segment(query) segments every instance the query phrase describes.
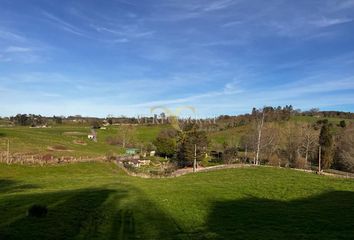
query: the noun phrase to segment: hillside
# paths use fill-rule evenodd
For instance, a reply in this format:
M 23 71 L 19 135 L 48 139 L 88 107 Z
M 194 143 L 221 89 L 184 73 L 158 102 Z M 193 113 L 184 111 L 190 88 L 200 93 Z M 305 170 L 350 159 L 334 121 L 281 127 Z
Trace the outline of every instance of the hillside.
M 6 151 L 5 140 L 9 138 L 11 143 L 10 148 L 11 153 L 36 154 L 50 154 L 54 156 L 87 156 L 91 157 L 100 156 L 104 156 L 109 152 L 124 153 L 124 150 L 120 147 L 116 145 L 109 145 L 106 140 L 108 136 L 116 136 L 118 132 L 124 127 L 115 126 L 109 127 L 105 130 L 97 129 L 97 142 L 88 139 L 86 135 L 91 134 L 91 130 L 90 126 L 84 126 L 60 125 L 47 128 L 11 127 L 1 127 L 0 130 L 1 135 L 0 138 L 0 151 Z M 138 142 L 145 143 L 153 141 L 160 130 L 163 126 L 154 126 L 150 127 L 146 126 L 135 126 L 134 137 Z M 61 146 L 57 149 L 55 149 L 56 146 Z
M 87 139 L 87 135 L 91 133 L 90 125 L 72 124 L 63 124 L 61 125 L 53 125 L 48 128 L 34 128 L 19 126 L 12 127 L 0 126 L 0 151 L 6 151 L 6 139 L 10 139 L 11 144 L 10 149 L 11 153 L 32 154 L 39 154 L 43 155 L 48 154 L 55 156 L 95 157 L 104 156 L 110 152 L 117 153 L 124 153 L 123 149 L 117 145 L 111 145 L 107 143 L 107 138 L 116 136 L 122 129 L 127 128 L 127 125 L 117 126 L 110 126 L 105 130 L 97 130 L 98 143 Z M 225 142 L 231 145 L 239 145 L 241 137 L 247 133 L 253 127 L 251 123 L 237 127 L 223 128 L 220 123 L 219 129 L 207 132 L 210 142 L 210 149 L 220 149 Z M 136 147 L 152 142 L 162 129 L 172 127 L 169 125 L 132 125 L 133 130 L 131 134 L 135 142 Z M 307 116 L 293 116 L 290 120 L 290 122 L 314 123 L 322 118 Z M 328 118 L 329 122 L 335 125 L 340 122 L 343 118 Z M 346 119 L 348 123 L 354 121 Z

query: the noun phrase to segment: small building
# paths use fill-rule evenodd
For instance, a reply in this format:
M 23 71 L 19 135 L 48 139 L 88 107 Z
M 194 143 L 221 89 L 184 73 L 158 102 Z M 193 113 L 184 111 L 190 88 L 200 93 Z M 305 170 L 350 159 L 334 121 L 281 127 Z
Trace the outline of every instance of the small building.
M 144 160 L 139 160 L 140 165 L 149 165 L 151 161 L 146 159 L 142 159 Z
M 136 148 L 127 148 L 126 150 L 126 154 L 129 155 L 135 155 L 139 153 L 140 151 L 140 149 Z
M 92 134 L 90 134 L 86 137 L 88 137 L 88 139 L 95 141 L 96 141 L 96 136 Z
M 157 151 L 150 151 L 150 155 L 151 157 L 155 156 L 156 152 Z
M 150 160 L 146 160 L 134 159 L 131 159 L 123 161 L 123 163 L 126 167 L 127 165 L 139 168 L 141 166 L 148 165 L 150 164 Z
M 93 129 L 91 129 L 91 134 L 88 134 L 88 139 L 92 140 L 96 142 L 97 142 L 97 134 L 95 130 Z

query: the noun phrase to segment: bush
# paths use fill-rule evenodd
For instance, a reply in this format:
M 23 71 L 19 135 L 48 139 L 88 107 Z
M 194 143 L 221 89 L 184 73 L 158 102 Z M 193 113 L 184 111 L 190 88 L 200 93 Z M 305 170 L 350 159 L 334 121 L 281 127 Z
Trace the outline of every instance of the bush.
M 115 152 L 110 151 L 106 153 L 106 159 L 107 161 L 111 161 L 116 159 L 116 157 L 114 153 Z
M 281 164 L 281 160 L 277 154 L 272 154 L 269 159 L 269 165 L 274 166 L 279 166 L 280 168 Z
M 300 157 L 296 159 L 295 164 L 295 168 L 304 169 L 308 168 L 307 167 L 307 164 L 305 158 Z
M 28 210 L 28 216 L 31 217 L 36 217 L 38 218 L 45 217 L 48 211 L 46 206 L 44 205 L 35 204 L 31 206 Z
M 106 138 L 106 142 L 110 145 L 121 145 L 123 144 L 123 140 L 120 138 L 116 136 L 109 136 Z

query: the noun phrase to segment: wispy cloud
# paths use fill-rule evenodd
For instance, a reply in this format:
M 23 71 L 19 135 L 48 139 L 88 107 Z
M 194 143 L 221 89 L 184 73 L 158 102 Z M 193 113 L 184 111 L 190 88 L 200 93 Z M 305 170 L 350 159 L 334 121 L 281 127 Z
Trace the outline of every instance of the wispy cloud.
M 334 9 L 339 10 L 354 9 L 354 1 L 352 0 L 337 0 L 332 2 Z
M 164 105 L 170 105 L 184 103 L 188 103 L 192 104 L 194 102 L 198 100 L 223 96 L 235 94 L 243 92 L 243 90 L 227 90 L 225 89 L 221 91 L 215 91 L 203 93 L 185 97 L 184 98 L 170 99 L 162 100 L 147 102 L 131 105 L 133 107 L 150 107 Z
M 23 42 L 27 39 L 26 38 L 16 33 L 9 31 L 1 30 L 0 28 L 0 39 L 8 40 L 9 41 Z
M 154 17 L 153 20 L 164 21 L 180 21 L 192 19 L 196 18 L 200 18 L 208 14 L 219 11 L 229 9 L 238 4 L 241 1 L 229 0 L 215 0 L 211 1 L 199 0 L 192 1 L 165 1 L 162 5 L 167 11 L 162 13 L 162 16 Z
M 0 54 L 0 62 L 11 62 L 12 60 L 10 57 L 6 56 L 5 56 L 2 54 Z
M 238 45 L 242 45 L 246 43 L 247 43 L 246 39 L 242 38 L 236 38 L 238 39 L 227 40 L 223 40 L 213 41 L 204 43 L 200 43 L 197 45 L 205 47 L 222 46 L 229 46 Z
M 150 37 L 154 35 L 155 31 L 145 30 L 140 29 L 138 26 L 134 25 L 127 25 L 119 26 L 115 29 L 107 27 L 95 25 L 89 25 L 99 33 L 108 33 L 121 38 L 117 39 L 114 39 L 110 41 L 121 43 L 130 41 L 128 40 L 130 39 L 143 38 Z
M 5 52 L 12 53 L 18 53 L 29 52 L 33 51 L 33 49 L 26 47 L 13 46 L 9 46 L 9 47 L 5 49 Z
M 71 79 L 68 78 L 59 73 L 51 72 L 27 72 L 25 73 L 19 73 L 13 74 L 6 76 L 1 76 L 0 79 L 3 83 L 19 83 L 24 84 L 28 83 L 33 84 L 57 83 L 59 83 L 66 84 L 71 82 Z
M 49 20 L 58 27 L 63 30 L 76 35 L 81 36 L 86 36 L 82 30 L 72 24 L 67 22 L 56 16 L 48 12 L 44 11 L 42 11 L 42 14 Z
M 12 62 L 28 64 L 41 63 L 45 62 L 45 58 L 36 52 L 29 48 L 14 47 L 10 47 L 1 52 L 0 50 L 0 61 L 3 62 Z
M 214 11 L 224 9 L 229 7 L 237 3 L 236 1 L 232 0 L 217 0 L 219 1 L 214 1 L 212 2 L 208 5 L 201 9 L 208 12 L 209 11 Z
M 226 28 L 229 27 L 230 27 L 242 24 L 244 22 L 240 20 L 237 20 L 228 22 L 222 24 L 221 26 Z
M 310 22 L 314 25 L 318 27 L 327 27 L 340 24 L 348 23 L 353 21 L 353 19 L 347 18 L 322 18 L 322 19 Z

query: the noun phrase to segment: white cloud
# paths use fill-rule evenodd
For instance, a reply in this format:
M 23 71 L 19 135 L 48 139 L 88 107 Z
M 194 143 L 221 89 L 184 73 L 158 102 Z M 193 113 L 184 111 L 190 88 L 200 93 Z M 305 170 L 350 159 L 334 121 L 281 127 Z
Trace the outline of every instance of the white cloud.
M 3 39 L 10 41 L 14 41 L 23 42 L 27 39 L 26 38 L 16 33 L 15 33 L 8 31 L 0 30 L 0 38 Z
M 33 51 L 33 49 L 26 47 L 10 46 L 4 50 L 6 51 L 4 52 L 14 53 L 29 52 Z
M 348 23 L 353 21 L 353 19 L 347 18 L 322 18 L 322 19 L 310 22 L 315 26 L 320 27 L 327 27 L 340 24 Z
M 231 27 L 242 24 L 243 22 L 244 21 L 237 20 L 235 21 L 227 22 L 221 25 L 223 27 L 228 28 L 226 27 Z
M 235 4 L 237 2 L 233 0 L 220 0 L 218 1 L 214 1 L 210 3 L 210 4 L 203 8 L 204 11 L 214 11 L 224 9 L 229 7 Z
M 90 27 L 100 33 L 104 33 L 105 32 L 114 35 L 122 37 L 121 39 L 127 39 L 122 42 L 126 42 L 131 38 L 140 38 L 151 37 L 155 32 L 156 31 L 144 30 L 139 28 L 138 26 L 134 25 L 126 25 L 118 26 L 115 28 L 111 28 L 104 26 L 100 26 L 91 24 Z M 115 42 L 115 40 L 112 41 Z
M 82 31 L 82 30 L 71 24 L 57 17 L 52 14 L 45 11 L 42 11 L 42 14 L 53 23 L 58 27 L 66 31 L 79 36 L 86 36 Z

